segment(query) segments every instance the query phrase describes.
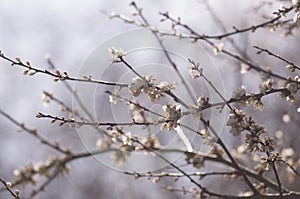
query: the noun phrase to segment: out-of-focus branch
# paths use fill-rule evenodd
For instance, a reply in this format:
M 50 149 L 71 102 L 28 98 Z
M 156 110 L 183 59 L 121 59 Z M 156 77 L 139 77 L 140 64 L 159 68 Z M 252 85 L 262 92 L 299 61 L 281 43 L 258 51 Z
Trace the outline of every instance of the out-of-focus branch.
M 52 143 L 42 136 L 38 134 L 38 130 L 34 128 L 32 128 L 32 129 L 25 126 L 25 124 L 19 122 L 12 117 L 8 114 L 0 109 L 0 114 L 5 117 L 17 126 L 20 127 L 20 130 L 24 130 L 25 131 L 31 135 L 32 135 L 40 141 L 41 143 L 46 145 L 55 150 L 64 154 L 70 154 L 71 152 L 67 149 L 63 149 L 56 143 Z

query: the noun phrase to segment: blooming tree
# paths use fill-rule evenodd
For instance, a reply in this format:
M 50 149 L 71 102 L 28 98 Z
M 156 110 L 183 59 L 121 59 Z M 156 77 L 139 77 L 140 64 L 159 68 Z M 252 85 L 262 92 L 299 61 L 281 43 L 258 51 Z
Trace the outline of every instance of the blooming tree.
M 234 36 L 248 33 L 255 35 L 259 29 L 283 33 L 281 40 L 296 36 L 299 25 L 299 13 L 300 3 L 296 0 L 284 0 L 279 8 L 276 2 L 263 3 L 255 8 L 258 10 L 271 5 L 273 14 L 263 18 L 263 22 L 242 28 L 234 27 L 233 31 L 228 31 L 206 1 L 202 2 L 224 33 L 217 35 L 209 35 L 198 32 L 180 18 L 175 17 L 167 12 L 160 13 L 161 22 L 171 24 L 170 31 L 150 25 L 139 6 L 134 2 L 130 3 L 133 12 L 131 17 L 113 12 L 105 12 L 108 16 L 147 30 L 155 37 L 169 66 L 175 73 L 178 79 L 173 81 L 161 81 L 154 75 L 138 69 L 129 59 L 130 52 L 122 50 L 123 46 L 110 47 L 107 52 L 111 56 L 109 67 L 120 65 L 130 72 L 131 80 L 127 82 L 102 80 L 87 74 L 81 78 L 62 71 L 53 64 L 51 57 L 47 57 L 48 69 L 40 68 L 20 57 L 12 58 L 0 51 L 0 57 L 9 64 L 23 68 L 25 76 L 44 75 L 58 83 L 62 82 L 79 107 L 75 107 L 49 92 L 43 92 L 43 103 L 52 102 L 62 107 L 62 115 L 54 115 L 40 112 L 36 114 L 37 118 L 50 120 L 51 125 L 67 126 L 76 130 L 89 126 L 96 134 L 98 139 L 94 143 L 94 149 L 80 152 L 76 152 L 69 148 L 64 148 L 59 141 L 53 141 L 43 136 L 38 129 L 32 128 L 15 119 L 12 115 L 0 109 L 0 114 L 24 131 L 56 151 L 58 155 L 52 156 L 47 160 L 14 169 L 15 178 L 9 180 L 0 178 L 3 185 L 1 190 L 9 192 L 12 198 L 33 198 L 46 189 L 49 184 L 61 175 L 67 175 L 72 170 L 70 164 L 76 160 L 108 153 L 117 165 L 136 160 L 131 158 L 135 154 L 142 154 L 163 162 L 165 166 L 155 170 L 142 171 L 137 168 L 132 170 L 124 170 L 124 175 L 130 175 L 134 179 L 147 178 L 158 184 L 162 178 L 167 178 L 169 184 L 163 186 L 167 191 L 178 192 L 197 198 L 300 198 L 299 185 L 300 179 L 297 149 L 283 141 L 285 136 L 298 136 L 292 132 L 279 130 L 275 132 L 269 131 L 265 126 L 264 121 L 277 121 L 268 113 L 269 103 L 277 104 L 284 103 L 284 108 L 292 111 L 282 116 L 283 123 L 294 122 L 296 132 L 298 121 L 291 118 L 300 111 L 298 94 L 300 79 L 298 75 L 300 68 L 295 62 L 276 53 L 276 48 L 271 49 L 253 44 L 248 44 L 255 56 L 242 49 Z M 257 92 L 248 91 L 247 85 L 241 85 L 232 93 L 224 93 L 215 83 L 208 74 L 206 66 L 190 57 L 184 58 L 190 67 L 182 69 L 189 72 L 190 79 L 185 78 L 180 67 L 176 62 L 164 41 L 168 37 L 187 41 L 192 45 L 200 43 L 211 53 L 214 59 L 224 59 L 236 62 L 239 68 L 239 76 L 257 76 L 258 82 L 250 82 L 257 87 Z M 79 93 L 71 87 L 70 82 L 82 84 L 105 86 L 101 91 L 107 95 L 107 100 L 114 106 L 124 106 L 129 113 L 126 121 L 110 121 L 103 117 L 98 121 L 86 106 Z M 212 100 L 209 93 L 193 93 L 189 83 L 208 87 L 218 100 Z M 213 121 L 212 111 L 225 114 L 226 122 L 222 123 L 224 128 L 218 129 Z M 266 67 L 258 61 L 260 56 L 277 60 L 278 67 Z M 171 142 L 174 137 L 178 137 L 176 147 L 171 147 L 165 142 Z M 236 189 L 221 190 L 220 187 L 229 187 L 232 183 Z M 157 127 L 165 137 L 161 136 L 152 130 Z M 22 194 L 26 189 L 30 189 L 29 196 Z M 238 145 L 227 140 L 239 140 Z M 176 154 L 176 159 L 172 158 L 167 154 Z M 197 127 L 189 125 L 192 121 Z M 182 182 L 178 179 L 188 179 Z M 225 89 L 228 82 L 224 82 Z M 154 105 L 160 107 L 155 110 Z M 204 151 L 202 146 L 208 147 Z M 191 101 L 186 101 L 187 96 Z M 34 188 L 28 188 L 31 184 Z

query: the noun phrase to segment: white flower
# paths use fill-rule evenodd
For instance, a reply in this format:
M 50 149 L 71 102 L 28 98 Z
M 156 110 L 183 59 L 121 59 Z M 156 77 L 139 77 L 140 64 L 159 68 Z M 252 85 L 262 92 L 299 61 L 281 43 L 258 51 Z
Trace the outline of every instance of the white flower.
M 34 170 L 39 173 L 43 171 L 43 170 L 46 166 L 44 162 L 40 161 L 40 162 L 34 164 Z
M 241 134 L 241 133 L 244 129 L 245 125 L 246 125 L 244 120 L 245 118 L 245 113 L 243 111 L 239 110 L 232 110 L 229 116 L 228 122 L 227 120 L 226 126 L 231 126 L 230 132 L 235 136 L 237 136 Z
M 237 98 L 238 99 L 246 95 L 246 87 L 242 85 L 240 88 L 233 92 L 232 97 L 233 98 Z
M 190 61 L 192 65 L 190 69 L 189 68 L 189 72 L 193 79 L 196 79 L 202 76 L 203 72 L 203 68 L 200 67 L 200 63 L 197 62 L 197 63 L 192 60 L 189 60 L 189 63 Z
M 260 93 L 265 94 L 266 94 L 266 92 L 272 89 L 272 84 L 273 86 L 274 81 L 273 79 L 269 79 L 263 82 L 263 83 L 259 85 Z
M 250 66 L 247 64 L 242 63 L 241 65 L 241 69 L 240 73 L 243 74 L 244 74 L 250 70 Z
M 156 84 L 156 79 L 152 76 L 150 75 L 142 77 L 145 79 L 142 79 L 139 77 L 138 76 L 133 78 L 131 83 L 129 85 L 129 89 L 133 96 L 135 97 L 139 96 L 143 91 L 151 100 L 151 101 L 155 101 L 155 100 L 165 96 L 164 93 L 170 91 L 171 89 L 175 89 L 175 84 L 173 83 L 168 84 L 167 82 L 162 82 L 157 85 Z
M 270 152 L 274 151 L 275 146 L 274 141 L 272 137 L 267 136 L 267 137 L 264 138 L 264 145 L 262 145 L 262 150 L 265 152 Z
M 51 97 L 53 97 L 53 94 L 51 93 L 46 93 L 48 94 L 47 96 L 44 92 L 41 97 L 43 104 L 45 107 L 48 107 L 51 100 Z
M 292 0 L 292 4 L 296 6 L 299 2 L 299 0 Z
M 162 96 L 162 91 L 159 91 L 156 87 L 156 81 L 155 83 L 156 79 L 151 75 L 147 75 L 149 76 L 145 76 L 145 78 L 143 92 L 145 92 L 151 100 L 151 101 L 155 101 L 155 99 L 157 99 Z
M 111 156 L 112 160 L 116 162 L 116 163 L 120 165 L 126 162 L 128 154 L 128 153 L 123 152 L 119 150 L 118 151 L 114 151 L 116 152 Z
M 239 100 L 235 103 L 242 107 L 246 107 L 248 105 L 252 103 L 251 100 L 251 98 L 246 99 L 242 99 L 243 97 L 248 96 L 246 92 L 246 87 L 242 85 L 242 86 L 233 92 L 232 97 L 232 98 L 237 99 L 241 99 Z
M 103 139 L 98 139 L 96 143 L 96 146 L 100 149 L 107 149 L 109 147 L 108 143 L 102 140 Z
M 174 82 L 169 84 L 170 83 L 168 83 L 164 81 L 162 82 L 160 82 L 157 86 L 160 90 L 164 92 L 169 91 L 172 89 L 175 89 L 176 87 Z
M 203 109 L 204 108 L 208 105 L 208 100 L 210 99 L 203 97 L 199 97 L 197 100 L 197 105 L 193 105 L 189 107 L 189 110 L 195 119 L 200 119 L 201 117 L 201 112 Z
M 129 132 L 127 133 L 122 135 L 122 146 L 120 148 L 122 151 L 127 152 L 131 152 L 135 149 L 134 142 L 133 143 L 131 132 Z
M 112 47 L 108 49 L 108 51 L 112 59 L 113 64 L 114 63 L 122 61 L 121 60 L 120 58 L 125 56 L 126 54 L 126 52 L 122 49 L 121 48 L 117 49 L 113 47 Z
M 293 83 L 288 83 L 286 87 L 289 91 L 293 94 L 297 93 L 298 89 L 298 85 L 296 83 L 292 82 Z
M 297 22 L 300 16 L 300 14 L 298 10 L 294 15 L 293 20 L 294 23 L 298 23 Z
M 143 109 L 137 105 L 132 103 L 129 106 L 129 108 L 132 112 L 133 117 L 132 118 L 133 121 L 138 123 L 142 123 L 146 121 L 146 119 L 144 113 L 144 109 Z
M 213 50 L 214 54 L 216 55 L 223 50 L 224 43 L 218 43 L 220 44 L 215 44 L 215 48 Z
M 12 186 L 12 183 L 10 182 L 6 182 L 6 186 L 9 190 Z
M 116 97 L 120 95 L 120 88 L 118 88 L 113 91 L 113 95 L 110 95 L 109 98 L 109 102 L 113 104 L 117 104 L 118 100 L 118 97 Z
M 294 72 L 296 68 L 292 65 L 288 64 L 290 65 L 287 65 L 286 67 L 289 71 Z
M 181 110 L 180 105 L 175 104 L 171 105 L 167 104 L 169 105 L 165 105 L 162 107 L 164 111 L 166 114 L 166 118 L 167 122 L 162 126 L 162 130 L 166 129 L 171 130 L 174 128 L 176 128 L 180 120 L 181 116 Z
M 133 141 L 131 139 L 132 137 L 131 132 L 128 132 L 124 135 L 122 135 L 122 141 L 123 145 L 133 145 Z
M 161 145 L 160 144 L 158 138 L 154 136 L 149 136 L 151 137 L 144 137 L 142 138 L 142 142 L 145 147 L 145 148 L 149 148 L 156 149 L 160 148 Z M 138 147 L 136 147 L 135 150 L 144 149 L 144 147 L 142 146 Z
M 286 148 L 282 149 L 281 154 L 281 155 L 283 158 L 283 159 L 287 160 L 286 159 L 294 156 L 295 154 L 295 152 L 292 148 L 288 147 L 290 148 Z
M 258 109 L 262 111 L 264 107 L 264 105 L 262 101 L 260 100 L 256 100 L 255 104 L 253 105 L 253 109 L 256 110 Z
M 129 85 L 129 89 L 131 93 L 132 93 L 134 97 L 136 97 L 140 95 L 142 90 L 144 87 L 144 80 L 140 79 L 142 78 L 136 77 L 134 78 L 133 78 L 131 83 Z

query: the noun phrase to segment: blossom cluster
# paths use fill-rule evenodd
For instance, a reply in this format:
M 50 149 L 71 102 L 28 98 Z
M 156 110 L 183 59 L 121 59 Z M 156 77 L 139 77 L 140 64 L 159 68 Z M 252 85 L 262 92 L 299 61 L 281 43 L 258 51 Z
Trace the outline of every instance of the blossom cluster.
M 244 112 L 240 110 L 235 109 L 233 110 L 232 110 L 229 116 L 229 120 L 228 120 L 226 125 L 231 127 L 230 132 L 235 136 L 236 136 L 240 135 L 243 131 L 247 131 L 246 135 L 245 136 L 245 141 L 247 145 L 247 149 L 252 152 L 259 151 L 268 153 L 273 151 L 274 149 L 274 142 L 272 138 L 270 137 L 265 137 L 264 140 L 261 137 L 261 135 L 267 132 L 264 126 L 260 125 L 255 122 L 251 116 L 249 117 L 248 118 Z
M 96 145 L 98 148 L 103 150 L 107 149 L 112 148 L 113 145 L 118 145 L 119 150 L 115 150 L 111 157 L 112 160 L 119 164 L 125 163 L 127 159 L 132 151 L 136 150 L 136 146 L 134 144 L 133 138 L 131 132 L 126 132 L 126 133 L 121 129 L 113 129 L 109 131 L 108 132 L 109 139 L 108 140 L 101 138 L 97 140 Z
M 135 122 L 141 123 L 146 122 L 146 119 L 144 109 L 140 108 L 137 104 L 132 103 L 129 105 L 129 109 L 131 110 L 133 117 L 132 115 L 132 120 Z
M 164 94 L 165 92 L 169 92 L 171 89 L 175 89 L 175 85 L 174 83 L 160 82 L 157 86 L 156 81 L 156 79 L 151 75 L 146 75 L 148 76 L 144 76 L 143 79 L 137 76 L 138 77 L 134 77 L 129 85 L 129 89 L 133 96 L 136 97 L 140 95 L 143 91 L 153 102 L 158 99 L 165 96 Z
M 233 110 L 232 110 L 229 116 L 229 118 L 226 124 L 226 125 L 231 127 L 230 132 L 235 136 L 239 136 L 244 129 L 246 128 L 245 117 L 246 117 L 245 113 L 241 110 L 235 110 L 237 109 Z
M 189 109 L 190 112 L 195 119 L 200 119 L 201 117 L 201 111 L 206 107 L 209 105 L 209 99 L 201 96 L 197 100 L 197 104 L 195 105 L 190 106 Z
M 112 47 L 108 49 L 108 51 L 112 59 L 112 63 L 115 63 L 120 62 L 122 57 L 126 55 L 126 52 L 122 49 L 121 48 L 117 49 L 113 47 Z
M 180 105 L 176 104 L 171 105 L 169 104 L 163 106 L 163 109 L 166 114 L 166 122 L 163 124 L 162 129 L 163 130 L 167 129 L 168 131 L 172 130 L 172 129 L 177 127 L 180 121 L 181 115 L 182 115 Z
M 280 95 L 281 98 L 291 102 L 294 102 L 295 100 L 295 94 L 298 92 L 299 88 L 299 84 L 300 80 L 299 76 L 295 76 L 293 82 L 292 80 L 288 81 L 285 81 L 283 86 L 287 89 L 287 92 L 281 92 Z
M 259 86 L 260 93 L 265 94 L 266 94 L 266 92 L 271 90 L 272 88 L 273 83 L 274 85 L 274 79 L 268 79 L 261 84 Z
M 197 155 L 199 154 L 194 154 L 186 153 L 186 157 L 185 159 L 188 164 L 192 164 L 193 166 L 194 167 L 198 169 L 200 169 L 204 167 L 205 161 L 203 157 L 204 156 Z
M 246 92 L 246 88 L 245 86 L 241 86 L 241 87 L 234 91 L 232 95 L 232 99 L 235 100 L 237 105 L 241 107 L 241 108 L 249 106 L 252 104 L 253 104 L 253 108 L 254 110 L 258 109 L 262 110 L 264 108 L 264 104 L 262 102 L 260 98 L 262 97 L 255 97 L 255 94 L 253 93 L 248 93 Z
M 30 164 L 22 168 L 14 170 L 13 172 L 17 179 L 23 179 L 23 181 L 22 185 L 25 186 L 30 184 L 35 185 L 39 182 L 34 178 L 33 174 L 39 174 L 40 176 L 44 176 L 48 178 L 50 178 L 58 173 L 64 174 L 68 174 L 70 170 L 70 166 L 69 164 L 65 164 L 65 157 L 59 158 L 58 158 L 54 156 L 50 156 L 46 162 L 39 161 L 41 162 L 39 162 L 34 164 Z
M 189 72 L 192 78 L 195 79 L 196 79 L 202 76 L 203 70 L 204 69 L 200 67 L 200 63 L 194 61 L 190 59 L 188 60 L 191 64 L 191 68 L 190 66 Z

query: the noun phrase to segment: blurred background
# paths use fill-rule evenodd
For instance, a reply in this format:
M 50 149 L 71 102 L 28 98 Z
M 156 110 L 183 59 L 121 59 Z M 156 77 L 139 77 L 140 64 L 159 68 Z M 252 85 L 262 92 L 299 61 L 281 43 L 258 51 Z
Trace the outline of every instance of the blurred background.
M 9 57 L 13 58 L 18 56 L 25 60 L 29 60 L 31 64 L 40 68 L 47 68 L 47 63 L 44 58 L 45 54 L 49 53 L 56 66 L 63 71 L 67 71 L 71 76 L 76 76 L 82 64 L 95 48 L 113 36 L 137 28 L 131 25 L 125 24 L 119 20 L 110 20 L 101 11 L 112 11 L 130 16 L 133 8 L 129 6 L 130 1 L 117 0 L 103 1 L 88 0 L 84 1 L 58 0 L 35 1 L 31 0 L 0 0 L 0 50 Z M 50 126 L 49 121 L 35 118 L 37 112 L 49 112 L 49 107 L 44 107 L 41 97 L 44 90 L 54 93 L 66 102 L 71 104 L 72 98 L 69 96 L 61 83 L 54 83 L 52 78 L 44 75 L 24 76 L 22 69 L 0 59 L 0 108 L 18 120 L 29 126 L 38 128 L 43 135 L 52 140 L 58 140 L 64 146 L 69 146 L 76 151 L 85 151 L 84 147 L 80 142 L 76 131 L 64 127 Z M 132 176 L 126 176 L 101 164 L 93 158 L 77 160 L 71 164 L 71 171 L 69 175 L 57 179 L 48 186 L 45 192 L 39 194 L 37 198 L 143 198 L 147 199 L 158 198 L 185 198 L 181 194 L 171 193 L 161 188 L 164 183 L 155 184 L 145 179 L 133 180 Z M 7 180 L 13 180 L 13 170 L 25 165 L 47 159 L 54 152 L 26 133 L 17 133 L 18 128 L 6 119 L 0 116 L 0 177 Z M 198 0 L 184 1 L 176 0 L 146 1 L 136 0 L 137 5 L 143 8 L 144 14 L 152 25 L 170 29 L 170 23 L 160 23 L 161 16 L 157 13 L 168 11 L 174 17 L 180 16 L 183 22 L 188 24 L 200 33 L 216 35 L 225 31 L 215 21 L 207 7 Z M 255 35 L 248 33 L 232 37 L 241 50 L 256 62 L 264 66 L 271 66 L 274 71 L 279 70 L 279 66 L 284 67 L 283 63 L 266 56 L 257 56 L 252 46 L 256 45 L 271 49 L 292 61 L 299 61 L 297 55 L 299 51 L 299 34 L 295 33 L 293 37 L 282 38 L 280 30 L 274 33 L 267 29 L 257 31 Z M 262 1 L 225 0 L 209 0 L 208 4 L 222 21 L 227 30 L 232 30 L 232 26 L 245 27 L 262 22 L 262 16 L 269 16 L 279 7 L 279 3 L 275 3 L 265 6 L 260 10 L 256 12 L 254 7 L 260 5 Z M 287 102 L 270 99 L 266 102 L 264 114 L 253 112 L 257 120 L 264 122 L 271 134 L 283 129 L 289 135 L 283 138 L 287 146 L 295 147 L 296 152 L 300 150 L 296 135 L 300 118 L 296 111 L 298 102 L 293 106 L 286 107 Z M 249 91 L 258 92 L 259 75 L 254 72 L 244 76 L 240 76 L 240 63 L 218 56 L 214 60 L 219 69 L 225 83 L 227 97 L 231 96 L 232 91 L 245 84 Z M 226 137 L 226 142 L 237 147 L 241 142 L 240 138 L 230 136 Z M 282 117 L 287 114 L 291 115 L 290 119 L 287 124 L 282 121 Z M 9 197 L 7 192 L 1 192 L 0 199 Z M 209 52 L 213 55 L 212 50 L 208 48 Z M 58 108 L 56 113 L 60 113 Z

